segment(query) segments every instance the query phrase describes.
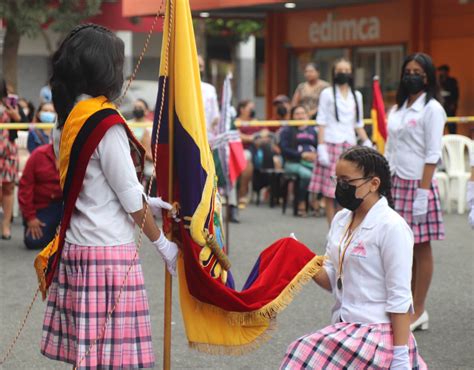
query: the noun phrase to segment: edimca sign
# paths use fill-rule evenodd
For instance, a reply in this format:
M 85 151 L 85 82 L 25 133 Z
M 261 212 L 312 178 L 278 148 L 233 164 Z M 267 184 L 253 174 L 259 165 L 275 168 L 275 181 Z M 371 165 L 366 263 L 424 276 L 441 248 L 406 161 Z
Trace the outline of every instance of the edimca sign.
M 312 22 L 309 27 L 309 39 L 311 43 L 336 43 L 352 41 L 365 41 L 380 39 L 380 19 L 377 17 L 364 17 L 356 19 L 334 19 L 333 13 L 328 13 L 325 21 L 321 22 Z

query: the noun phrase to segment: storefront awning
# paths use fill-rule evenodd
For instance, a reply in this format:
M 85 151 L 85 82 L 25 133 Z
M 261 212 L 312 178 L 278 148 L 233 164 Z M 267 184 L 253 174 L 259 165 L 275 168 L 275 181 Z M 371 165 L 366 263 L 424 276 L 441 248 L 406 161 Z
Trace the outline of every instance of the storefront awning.
M 255 17 L 262 16 L 269 11 L 289 11 L 296 10 L 334 7 L 355 4 L 379 2 L 383 2 L 385 0 L 286 0 L 190 0 L 191 7 L 192 11 L 196 13 L 205 11 L 211 12 L 211 16 L 244 16 Z M 133 0 L 122 0 L 123 17 L 146 16 L 156 14 L 159 8 L 161 2 L 154 0 L 143 0 L 139 1 Z M 285 3 L 294 3 L 295 7 L 291 9 L 285 7 Z

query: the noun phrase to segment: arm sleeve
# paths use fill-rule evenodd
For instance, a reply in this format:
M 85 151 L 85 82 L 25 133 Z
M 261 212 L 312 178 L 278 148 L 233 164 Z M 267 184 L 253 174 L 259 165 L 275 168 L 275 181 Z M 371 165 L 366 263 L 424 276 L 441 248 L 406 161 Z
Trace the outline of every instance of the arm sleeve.
M 215 88 L 213 88 L 212 107 L 212 121 L 213 121 L 219 118 L 220 112 L 219 113 L 219 108 L 217 96 L 217 92 L 216 92 Z
M 423 119 L 425 150 L 425 163 L 430 164 L 437 164 L 441 157 L 442 139 L 446 118 L 446 114 L 443 107 L 438 103 L 434 104 L 430 104 L 426 109 Z
M 330 88 L 327 88 L 322 91 L 320 96 L 317 114 L 317 118 L 316 119 L 318 124 L 323 126 L 327 125 L 327 124 L 331 115 L 331 111 L 333 108 L 333 103 L 331 103 L 330 94 Z
M 291 147 L 291 128 L 287 127 L 286 126 L 281 133 L 280 138 L 280 147 L 282 151 L 283 156 L 285 159 L 296 160 L 300 160 L 301 158 L 301 154 L 295 149 Z
M 119 125 L 113 125 L 107 132 L 99 144 L 98 151 L 101 168 L 110 186 L 117 196 L 122 206 L 127 213 L 137 212 L 143 208 L 143 187 L 138 180 L 130 153 L 130 147 L 125 129 Z
M 390 223 L 381 239 L 381 256 L 385 274 L 385 282 L 387 294 L 386 312 L 393 313 L 401 313 L 414 312 L 412 300 L 411 285 L 413 254 L 414 241 L 412 232 L 409 227 L 402 219 Z
M 36 211 L 34 207 L 35 176 L 35 172 L 36 160 L 37 155 L 34 152 L 28 159 L 24 168 L 22 176 L 19 181 L 18 196 L 19 205 L 23 216 L 27 221 L 34 219 L 36 216 Z
M 356 103 L 358 107 L 359 114 L 359 118 L 356 122 L 355 124 L 355 128 L 363 128 L 364 126 L 364 122 L 363 120 L 364 116 L 363 103 L 363 99 L 362 95 L 359 91 L 355 91 L 356 101 Z

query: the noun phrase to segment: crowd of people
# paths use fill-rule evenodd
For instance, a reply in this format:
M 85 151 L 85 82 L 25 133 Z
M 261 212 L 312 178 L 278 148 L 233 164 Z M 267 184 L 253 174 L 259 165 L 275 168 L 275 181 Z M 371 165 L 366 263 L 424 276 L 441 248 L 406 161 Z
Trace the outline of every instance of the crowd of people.
M 324 268 L 314 279 L 319 286 L 333 293 L 335 300 L 331 325 L 290 344 L 281 366 L 286 369 L 334 364 L 338 367 L 376 365 L 381 368 L 402 369 L 425 368 L 411 331 L 429 328 L 429 319 L 425 304 L 433 270 L 431 241 L 444 239 L 444 227 L 437 186 L 432 176 L 441 157 L 441 140 L 447 115 L 439 101 L 435 66 L 427 54 L 417 53 L 404 58 L 395 105 L 388 113 L 388 137 L 385 156 L 377 152 L 364 129 L 362 94 L 354 89 L 352 63 L 345 58 L 334 61 L 331 83 L 320 80 L 316 64 L 308 64 L 305 69 L 306 81 L 298 86 L 293 97 L 277 96 L 274 101 L 276 113 L 283 119 L 305 120 L 316 119 L 319 126 L 286 127 L 276 131 L 245 125 L 240 129 L 247 165 L 234 191 L 239 205 L 248 203 L 249 186 L 255 171 L 267 165 L 298 176 L 301 180 L 294 190 L 300 216 L 304 216 L 309 192 L 313 195 L 315 210 L 320 202 L 324 204 L 329 229 Z M 19 202 L 25 224 L 25 243 L 28 248 L 37 248 L 54 235 L 60 220 L 67 220 L 62 261 L 52 282 L 44 321 L 41 352 L 49 358 L 77 364 L 87 350 L 88 330 L 98 330 L 101 326 L 97 314 L 105 317 L 108 307 L 114 304 L 112 291 L 118 291 L 126 267 L 134 260 L 136 267 L 124 290 L 125 302 L 134 301 L 134 305 L 119 305 L 116 311 L 123 321 L 111 317 L 113 327 L 120 326 L 99 340 L 113 345 L 113 351 L 104 350 L 101 342 L 87 359 L 89 366 L 152 367 L 154 363 L 147 298 L 139 260 L 134 259 L 134 221 L 142 224 L 146 201 L 154 212 L 171 206 L 156 198 L 143 198 L 143 186 L 137 179 L 131 149 L 138 139 L 145 146 L 148 163 L 148 182 L 152 174 L 151 133 L 146 127 L 134 128 L 134 136 L 124 122 L 111 126 L 95 144 L 81 178 L 58 162 L 58 135 L 68 138 L 61 142 L 60 158 L 65 162 L 70 161 L 75 126 L 83 127 L 104 106 L 118 116 L 111 101 L 118 97 L 122 85 L 123 45 L 116 35 L 101 26 L 84 25 L 76 28 L 67 36 L 54 56 L 50 93 L 47 87 L 40 95 L 50 101 L 42 101 L 36 111 L 30 102 L 18 98 L 3 80 L 0 85 L 0 122 L 58 122 L 51 135 L 33 125 L 29 131 L 28 148 L 31 152 L 20 179 L 16 130 L 0 130 L 0 165 L 3 215 L 1 239 L 10 240 L 14 185 L 19 182 Z M 177 245 L 167 240 L 148 212 L 143 231 L 156 248 L 171 273 L 176 273 Z M 218 119 L 217 93 L 203 83 L 203 96 L 208 134 L 212 134 Z M 255 104 L 247 100 L 238 103 L 235 121 L 255 121 Z M 150 112 L 145 100 L 138 100 L 134 105 L 132 122 L 147 124 Z M 81 186 L 75 198 L 69 193 L 64 197 L 59 184 L 62 177 Z M 474 186 L 469 184 L 470 217 L 474 224 Z M 91 71 L 110 80 L 85 78 L 83 70 Z M 90 40 L 100 44 L 91 57 L 86 50 Z M 80 59 L 84 69 L 71 62 L 78 55 L 89 56 Z M 74 202 L 74 207 L 63 207 L 67 217 L 62 213 L 61 202 Z M 106 124 L 104 119 L 97 119 L 94 128 Z M 130 321 L 137 317 L 141 321 L 139 328 Z

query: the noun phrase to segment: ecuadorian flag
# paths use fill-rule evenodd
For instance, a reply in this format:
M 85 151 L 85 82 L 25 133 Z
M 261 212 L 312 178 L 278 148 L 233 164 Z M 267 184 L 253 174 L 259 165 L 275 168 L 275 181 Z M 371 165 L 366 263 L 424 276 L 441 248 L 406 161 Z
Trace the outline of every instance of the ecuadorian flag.
M 255 347 L 266 337 L 276 314 L 288 304 L 297 290 L 320 270 L 323 260 L 302 244 L 291 238 L 281 239 L 262 251 L 241 292 L 234 288 L 229 259 L 223 252 L 225 243 L 218 200 L 214 162 L 207 138 L 198 64 L 191 14 L 188 0 L 167 0 L 163 37 L 159 84 L 153 132 L 154 145 L 158 144 L 156 161 L 158 192 L 166 201 L 179 203 L 181 221 L 176 225 L 164 224 L 165 229 L 174 228 L 173 235 L 182 249 L 178 263 L 180 303 L 187 336 L 191 347 L 211 353 L 243 353 Z

